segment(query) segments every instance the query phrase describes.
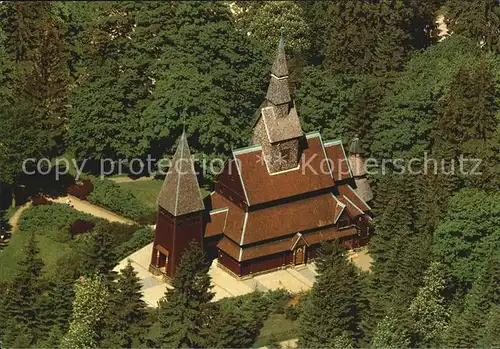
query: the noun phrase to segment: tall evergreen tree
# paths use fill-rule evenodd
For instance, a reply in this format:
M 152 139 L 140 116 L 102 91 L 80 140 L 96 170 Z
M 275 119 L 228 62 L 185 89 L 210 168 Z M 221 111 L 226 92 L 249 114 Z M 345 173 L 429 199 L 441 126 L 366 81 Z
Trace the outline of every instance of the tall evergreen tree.
M 82 260 L 80 273 L 87 276 L 96 273 L 101 276 L 105 277 L 108 281 L 112 281 L 116 273 L 112 270 L 117 263 L 112 236 L 106 231 L 106 224 L 97 224 L 91 233 L 85 240 L 80 252 Z
M 13 87 L 18 100 L 27 100 L 33 107 L 31 118 L 43 124 L 43 129 L 54 146 L 62 141 L 61 137 L 65 131 L 64 120 L 67 104 L 68 82 L 69 77 L 68 64 L 69 57 L 64 46 L 65 23 L 56 11 L 56 3 L 28 2 L 2 4 L 3 10 L 3 30 L 7 37 L 6 44 L 8 48 L 7 52 L 14 60 L 16 69 L 11 71 L 11 76 L 14 82 Z
M 499 124 L 496 114 L 499 108 L 499 94 L 496 84 L 496 80 L 492 70 L 492 61 L 483 57 L 471 66 L 461 67 L 454 76 L 449 90 L 439 105 L 439 118 L 433 136 L 433 153 L 439 158 L 453 159 L 458 162 L 460 156 L 470 159 L 478 158 L 482 160 L 480 166 L 476 171 L 482 176 L 459 173 L 458 163 L 455 167 L 456 176 L 462 176 L 467 182 L 475 184 L 476 186 L 491 187 L 491 181 L 500 175 L 500 171 L 496 165 L 495 159 L 498 152 L 492 149 L 499 148 L 498 137 L 494 137 Z M 464 171 L 472 171 L 471 164 L 467 163 L 464 167 Z
M 370 148 L 374 138 L 373 123 L 381 106 L 381 102 L 384 95 L 387 91 L 386 86 L 388 83 L 387 79 L 370 76 L 362 76 L 353 87 L 352 98 L 352 102 L 347 106 L 346 117 L 346 128 L 343 134 L 345 140 L 350 141 L 356 134 L 359 137 L 361 146 L 367 157 L 370 153 Z
M 41 307 L 41 311 L 43 315 L 43 325 L 44 335 L 40 337 L 37 346 L 42 347 L 54 347 L 58 346 L 63 335 L 67 332 L 72 312 L 72 305 L 75 296 L 74 291 L 74 284 L 78 276 L 74 268 L 68 268 L 65 258 L 60 260 L 57 264 L 53 279 L 48 284 L 47 291 L 42 300 Z
M 319 251 L 319 256 L 317 261 L 318 275 L 311 291 L 311 295 L 307 299 L 299 319 L 299 327 L 300 331 L 299 342 L 299 347 L 317 347 L 334 346 L 341 342 L 345 344 L 346 338 L 354 345 L 360 337 L 359 324 L 359 300 L 360 288 L 358 272 L 355 266 L 348 260 L 344 250 L 337 240 L 334 244 L 323 243 Z
M 475 282 L 470 292 L 466 297 L 463 311 L 453 319 L 449 328 L 446 345 L 452 347 L 458 347 L 462 348 L 469 347 L 477 347 L 481 341 L 481 336 L 484 332 L 484 328 L 493 325 L 487 321 L 491 310 L 500 303 L 500 255 L 497 249 L 488 250 L 491 254 L 486 265 L 478 279 Z
M 388 315 L 391 322 L 381 327 L 394 326 L 398 327 L 397 333 L 408 333 L 412 320 L 408 310 L 411 301 L 416 294 L 422 282 L 423 274 L 429 264 L 430 246 L 430 233 L 416 229 L 416 216 L 415 192 L 410 176 L 395 172 L 381 176 L 378 181 L 377 188 L 378 194 L 374 203 L 374 208 L 376 215 L 374 222 L 376 234 L 372 238 L 369 244 L 370 253 L 373 259 L 371 273 L 368 277 L 369 286 L 366 293 L 369 303 L 369 307 L 363 315 L 362 325 L 365 335 L 365 342 L 371 342 L 376 331 L 375 326 Z
M 116 347 L 129 348 L 138 346 L 143 344 L 145 334 L 147 329 L 146 318 L 147 320 L 146 305 L 142 298 L 141 284 L 136 272 L 130 262 L 121 271 L 117 278 L 114 292 L 110 296 L 109 306 L 104 318 L 103 340 L 101 344 L 104 347 Z
M 40 336 L 42 327 L 41 318 L 40 303 L 42 290 L 41 278 L 41 274 L 44 264 L 39 255 L 39 251 L 34 233 L 32 233 L 24 250 L 24 258 L 18 263 L 19 267 L 18 271 L 11 285 L 9 285 L 5 295 L 4 308 L 4 312 L 7 316 L 4 328 L 3 344 L 7 346 L 33 345 Z M 20 336 L 18 331 L 21 329 L 25 332 Z
M 210 278 L 208 274 L 209 264 L 204 253 L 196 243 L 191 243 L 190 248 L 183 254 L 175 275 L 172 281 L 172 289 L 167 289 L 165 296 L 159 303 L 159 321 L 162 326 L 158 346 L 173 348 L 188 347 L 194 348 L 207 346 L 208 331 L 211 320 L 209 303 L 213 298 L 214 294 L 210 290 Z
M 312 32 L 315 33 L 314 40 L 315 51 L 319 53 L 319 57 L 329 69 L 342 72 L 358 73 L 383 73 L 389 70 L 400 69 L 408 55 L 416 49 L 426 48 L 430 43 L 436 5 L 434 1 L 369 1 L 365 0 L 355 1 L 346 1 L 336 0 L 327 2 L 309 2 L 307 15 Z
M 479 342 L 477 346 L 484 347 L 491 347 L 491 348 L 500 346 L 500 305 L 496 304 L 497 305 L 493 304 L 490 311 L 488 319 L 483 329 L 482 333 L 482 337 Z

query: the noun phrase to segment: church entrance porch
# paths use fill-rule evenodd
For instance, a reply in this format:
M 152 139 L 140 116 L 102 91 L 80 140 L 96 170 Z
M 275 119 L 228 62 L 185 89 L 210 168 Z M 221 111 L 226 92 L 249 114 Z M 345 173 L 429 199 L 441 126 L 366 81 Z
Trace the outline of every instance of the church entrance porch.
M 150 266 L 150 272 L 157 276 L 161 275 L 166 276 L 167 274 L 167 268 L 169 260 L 169 251 L 161 246 L 156 244 L 153 249 L 152 260 Z
M 306 261 L 306 246 L 303 246 L 296 248 L 294 252 L 294 265 L 301 265 L 305 263 Z

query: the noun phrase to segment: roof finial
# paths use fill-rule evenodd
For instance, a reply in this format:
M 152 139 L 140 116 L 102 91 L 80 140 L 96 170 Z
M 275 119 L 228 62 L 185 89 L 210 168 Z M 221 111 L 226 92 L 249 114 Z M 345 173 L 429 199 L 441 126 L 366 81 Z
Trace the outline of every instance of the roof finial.
M 185 137 L 185 123 L 186 125 L 185 118 L 186 120 L 185 115 L 186 114 L 183 114 L 182 119 L 182 125 L 183 129 L 182 133 L 182 137 Z
M 285 29 L 283 25 L 280 29 L 280 37 L 278 49 L 280 51 L 284 51 L 284 33 Z

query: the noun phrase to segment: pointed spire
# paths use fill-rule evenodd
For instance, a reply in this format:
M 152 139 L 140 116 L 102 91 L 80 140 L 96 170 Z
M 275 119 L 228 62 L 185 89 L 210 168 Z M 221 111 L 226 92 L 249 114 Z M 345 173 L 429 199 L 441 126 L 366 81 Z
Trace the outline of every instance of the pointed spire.
M 288 103 L 292 101 L 290 94 L 288 82 L 288 71 L 285 52 L 284 47 L 284 40 L 282 35 L 279 42 L 277 55 L 272 66 L 271 71 L 271 78 L 266 97 L 266 99 L 274 105 L 280 105 Z
M 357 154 L 362 154 L 363 152 L 361 148 L 360 140 L 357 134 L 355 137 L 351 140 L 349 148 L 349 153 L 352 154 L 356 155 Z
M 284 38 L 282 33 L 279 43 L 276 57 L 273 63 L 273 65 L 271 69 L 271 74 L 279 78 L 287 77 L 288 75 L 288 69 L 286 60 L 286 56 L 284 46 Z
M 166 176 L 157 201 L 158 205 L 173 215 L 178 216 L 203 210 L 205 209 L 194 167 L 194 163 L 190 152 L 185 131 L 184 130 L 179 140 L 177 148 L 172 161 L 171 166 Z

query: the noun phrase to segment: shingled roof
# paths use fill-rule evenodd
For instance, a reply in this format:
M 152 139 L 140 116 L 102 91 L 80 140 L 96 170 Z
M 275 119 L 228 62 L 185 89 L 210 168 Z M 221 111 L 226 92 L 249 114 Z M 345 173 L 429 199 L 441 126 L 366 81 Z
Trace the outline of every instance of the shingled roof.
M 158 205 L 173 215 L 178 216 L 198 211 L 205 209 L 194 168 L 194 164 L 190 152 L 189 147 L 185 133 L 183 133 L 179 140 L 177 148 L 172 161 L 172 165 L 169 170 L 166 176 L 157 201 Z
M 273 107 L 266 107 L 261 111 L 267 135 L 270 143 L 280 142 L 295 138 L 301 137 L 303 134 L 299 118 L 295 107 L 291 108 L 289 114 L 286 118 L 277 117 Z
M 281 38 L 278 49 L 277 55 L 271 69 L 271 78 L 266 97 L 268 101 L 275 105 L 279 105 L 292 102 L 290 94 L 288 82 L 288 70 L 286 60 L 286 55 L 285 55 L 283 38 Z
M 288 76 L 288 69 L 287 67 L 286 56 L 284 48 L 284 41 L 283 37 L 281 37 L 279 42 L 277 55 L 273 63 L 273 65 L 271 69 L 271 73 L 278 78 Z

